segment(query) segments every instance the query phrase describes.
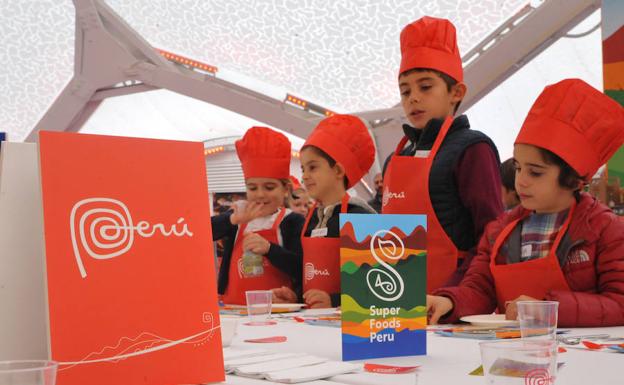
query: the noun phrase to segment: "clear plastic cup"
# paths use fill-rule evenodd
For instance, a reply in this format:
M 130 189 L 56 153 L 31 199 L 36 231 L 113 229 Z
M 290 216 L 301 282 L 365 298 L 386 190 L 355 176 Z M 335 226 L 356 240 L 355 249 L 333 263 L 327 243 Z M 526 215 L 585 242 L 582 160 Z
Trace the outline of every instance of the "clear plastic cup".
M 521 340 L 486 342 L 480 343 L 480 347 L 484 374 L 486 384 L 509 385 L 539 385 L 543 384 L 554 385 L 556 377 L 557 353 L 557 341 L 545 340 Z
M 558 316 L 558 302 L 554 301 L 517 301 L 518 320 L 520 325 L 521 337 L 524 338 L 556 340 L 556 335 Z
M 55 385 L 58 363 L 53 361 L 41 360 L 21 360 L 19 361 L 0 361 L 0 385 Z
M 257 290 L 255 291 L 246 291 L 246 296 L 248 317 L 249 321 L 246 325 L 258 326 L 274 324 L 269 321 L 272 305 L 272 290 Z

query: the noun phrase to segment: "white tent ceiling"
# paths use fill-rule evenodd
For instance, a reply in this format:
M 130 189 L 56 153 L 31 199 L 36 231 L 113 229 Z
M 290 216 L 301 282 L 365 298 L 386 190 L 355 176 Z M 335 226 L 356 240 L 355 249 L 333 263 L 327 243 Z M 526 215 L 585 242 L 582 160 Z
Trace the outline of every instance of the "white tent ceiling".
M 458 26 L 460 47 L 464 53 L 526 2 L 521 0 L 499 1 L 300 1 L 133 1 L 107 0 L 108 4 L 152 45 L 219 67 L 220 76 L 277 99 L 283 99 L 288 92 L 339 112 L 349 112 L 390 107 L 398 101 L 396 74 L 399 58 L 398 37 L 402 26 L 424 14 L 450 18 Z M 11 139 L 21 141 L 72 75 L 75 12 L 71 1 L 42 0 L 23 2 L 0 0 L 0 58 L 4 64 L 0 77 L 0 130 L 8 131 Z M 596 87 L 601 88 L 600 33 L 599 29 L 584 38 L 560 40 L 496 89 L 468 111 L 474 126 L 492 136 L 501 149 L 502 157 L 510 156 L 513 137 L 534 98 L 545 85 L 569 76 L 581 77 Z M 257 122 L 217 107 L 166 91 L 151 92 L 107 99 L 83 127 L 82 132 L 195 140 L 200 140 L 239 133 Z M 601 20 L 597 12 L 575 30 L 588 30 Z

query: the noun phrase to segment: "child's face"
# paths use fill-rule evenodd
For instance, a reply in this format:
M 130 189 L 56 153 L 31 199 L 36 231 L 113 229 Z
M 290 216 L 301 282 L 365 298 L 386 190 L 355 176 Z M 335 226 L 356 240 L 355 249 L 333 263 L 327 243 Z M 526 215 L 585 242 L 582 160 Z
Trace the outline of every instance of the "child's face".
M 462 91 L 458 94 L 456 84 L 449 93 L 446 83 L 437 73 L 430 71 L 414 72 L 399 76 L 399 85 L 401 96 L 401 103 L 405 114 L 412 126 L 418 129 L 423 129 L 430 120 L 435 118 L 442 119 L 454 113 L 454 107 L 456 103 L 460 102 L 463 95 Z
M 304 216 L 306 216 L 308 212 L 309 200 L 308 194 L 302 190 L 297 191 L 292 194 L 295 195 L 299 198 L 295 199 L 291 199 L 290 204 L 290 209 L 294 212 L 298 213 Z
M 263 204 L 261 212 L 262 216 L 270 215 L 276 212 L 284 203 L 284 201 L 288 194 L 288 191 L 283 182 L 278 179 L 270 178 L 249 178 L 245 180 L 247 197 L 248 201 L 253 202 L 259 202 Z
M 514 157 L 516 169 L 515 184 L 516 191 L 520 199 L 521 205 L 526 209 L 535 211 L 538 213 L 553 213 L 563 211 L 571 206 L 574 198 L 573 191 L 560 186 L 558 180 L 560 172 L 560 168 L 555 165 L 545 163 L 543 158 L 537 147 L 531 145 L 521 144 L 514 145 Z
M 343 186 L 343 175 L 336 166 L 330 167 L 329 162 L 315 151 L 310 148 L 304 148 L 300 154 L 303 182 L 308 193 L 311 197 L 322 202 L 326 197 L 331 196 L 337 187 Z

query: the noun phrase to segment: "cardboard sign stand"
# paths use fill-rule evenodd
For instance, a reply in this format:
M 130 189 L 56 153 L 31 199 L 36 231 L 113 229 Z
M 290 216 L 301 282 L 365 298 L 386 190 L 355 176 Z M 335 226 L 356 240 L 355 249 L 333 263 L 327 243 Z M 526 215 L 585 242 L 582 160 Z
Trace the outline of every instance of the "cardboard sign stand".
M 3 306 L 0 318 L 0 360 L 51 359 L 60 362 L 56 385 L 101 385 L 113 383 L 158 385 L 182 383 L 191 384 L 224 381 L 224 375 L 205 166 L 202 143 L 197 143 L 65 133 L 41 132 L 39 145 L 28 143 L 3 143 L 0 159 L 0 302 Z

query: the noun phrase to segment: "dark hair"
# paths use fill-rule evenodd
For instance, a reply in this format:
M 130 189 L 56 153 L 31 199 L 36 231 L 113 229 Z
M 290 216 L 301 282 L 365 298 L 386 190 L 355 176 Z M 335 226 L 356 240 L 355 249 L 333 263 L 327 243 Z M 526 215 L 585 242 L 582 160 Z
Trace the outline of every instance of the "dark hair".
M 408 75 L 412 73 L 431 72 L 439 76 L 443 80 L 446 85 L 448 93 L 450 92 L 454 86 L 458 84 L 458 81 L 445 73 L 434 69 L 426 68 L 414 68 L 406 71 L 400 74 L 399 77 Z M 455 105 L 453 113 L 456 113 L 462 101 L 460 101 Z
M 502 185 L 509 191 L 515 191 L 515 180 L 516 168 L 514 158 L 510 158 L 500 164 L 500 170 Z
M 293 189 L 291 193 L 291 195 L 292 199 L 296 199 L 294 200 L 301 198 L 301 195 L 297 195 L 296 192 L 296 191 L 300 191 L 304 193 L 306 192 L 305 189 L 301 188 L 297 188 L 299 189 Z
M 325 159 L 329 164 L 329 166 L 333 168 L 336 164 L 337 163 L 331 156 L 321 149 L 313 145 L 306 145 L 300 150 L 302 151 L 305 149 L 309 149 L 313 151 L 319 156 Z M 343 180 L 344 188 L 347 189 L 348 183 L 348 179 L 346 175 L 345 175 Z
M 559 167 L 560 171 L 558 178 L 558 182 L 560 187 L 573 190 L 574 194 L 577 199 L 580 197 L 579 192 L 580 194 L 579 182 L 584 181 L 587 176 L 580 176 L 570 165 L 557 155 L 549 150 L 537 147 L 545 163 Z

